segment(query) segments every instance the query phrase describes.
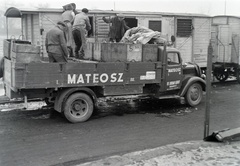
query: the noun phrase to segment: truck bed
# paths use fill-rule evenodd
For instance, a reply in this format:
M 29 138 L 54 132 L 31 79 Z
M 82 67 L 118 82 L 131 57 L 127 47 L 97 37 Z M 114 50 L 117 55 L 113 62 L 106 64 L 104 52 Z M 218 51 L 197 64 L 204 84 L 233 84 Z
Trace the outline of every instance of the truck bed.
M 41 89 L 65 87 L 97 86 L 116 85 L 136 85 L 157 83 L 161 83 L 162 66 L 162 62 L 92 62 L 90 61 L 86 62 L 82 61 L 80 62 L 58 63 L 39 62 L 25 63 L 14 62 L 10 60 L 5 59 L 4 83 L 9 87 L 15 92 L 22 89 Z

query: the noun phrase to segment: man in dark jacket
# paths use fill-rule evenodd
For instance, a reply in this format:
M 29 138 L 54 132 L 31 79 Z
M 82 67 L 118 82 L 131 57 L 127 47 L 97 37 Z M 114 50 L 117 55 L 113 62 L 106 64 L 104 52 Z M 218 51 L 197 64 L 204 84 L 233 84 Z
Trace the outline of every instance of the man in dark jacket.
M 104 22 L 108 23 L 112 23 L 112 27 L 111 25 L 109 33 L 110 42 L 119 42 L 122 38 L 124 35 L 126 31 L 126 30 L 130 29 L 126 24 L 125 20 L 123 19 L 125 18 L 123 14 L 117 14 L 115 17 L 109 18 L 104 17 L 102 18 Z
M 75 50 L 75 54 L 76 58 L 83 59 L 84 59 L 85 51 L 86 47 L 87 49 L 86 37 L 89 30 L 91 30 L 91 26 L 90 21 L 88 15 L 88 9 L 84 8 L 83 8 L 81 13 L 77 14 L 75 17 L 73 25 L 73 32 L 72 30 L 74 40 L 76 45 Z M 79 53 L 80 51 L 80 55 Z
M 48 32 L 47 33 L 45 42 L 46 50 L 48 54 L 49 58 L 49 62 L 67 62 L 68 53 L 67 44 L 64 36 L 64 32 L 66 28 L 66 26 L 64 22 L 60 21 L 56 24 L 58 25 L 52 29 Z

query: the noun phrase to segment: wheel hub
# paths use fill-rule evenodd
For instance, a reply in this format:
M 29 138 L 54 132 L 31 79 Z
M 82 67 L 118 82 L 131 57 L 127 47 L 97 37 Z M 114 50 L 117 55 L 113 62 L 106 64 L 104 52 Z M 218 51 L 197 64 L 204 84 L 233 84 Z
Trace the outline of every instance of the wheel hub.
M 84 116 L 86 112 L 87 108 L 87 103 L 83 100 L 77 100 L 75 101 L 74 101 L 71 107 L 71 111 L 70 111 L 72 115 L 77 117 L 82 116 Z
M 81 105 L 79 103 L 75 103 L 77 104 L 74 104 L 73 108 L 75 109 L 73 110 L 80 111 L 82 109 Z
M 198 90 L 197 89 L 193 89 L 191 95 L 192 100 L 197 100 L 199 95 Z

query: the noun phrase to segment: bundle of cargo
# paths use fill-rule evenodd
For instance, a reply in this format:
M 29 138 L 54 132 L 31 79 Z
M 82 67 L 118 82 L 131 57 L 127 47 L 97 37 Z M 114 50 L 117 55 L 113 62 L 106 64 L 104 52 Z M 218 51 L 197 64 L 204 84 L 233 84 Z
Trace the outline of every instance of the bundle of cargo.
M 165 37 L 161 34 L 161 32 L 151 30 L 151 29 L 141 26 L 137 27 L 135 27 L 130 29 L 126 31 L 123 37 L 120 42 L 125 43 L 129 43 L 144 44 L 148 44 L 146 43 L 153 44 L 162 44 L 167 41 Z

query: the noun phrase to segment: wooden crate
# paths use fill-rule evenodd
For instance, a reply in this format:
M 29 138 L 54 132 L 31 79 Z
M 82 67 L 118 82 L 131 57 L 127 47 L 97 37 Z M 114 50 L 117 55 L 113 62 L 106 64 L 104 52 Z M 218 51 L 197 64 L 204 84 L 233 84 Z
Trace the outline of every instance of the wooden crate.
M 148 61 L 152 62 L 156 62 L 158 59 L 158 45 L 152 44 L 144 44 L 146 45 L 142 45 L 142 61 L 145 62 L 150 62 Z
M 121 61 L 119 62 L 127 61 L 127 44 L 119 43 L 102 43 L 101 46 L 101 57 L 103 61 L 108 62 L 114 62 Z
M 129 61 L 133 62 L 138 61 L 142 61 L 142 45 L 140 44 L 134 44 L 116 43 L 102 43 L 101 48 L 101 56 L 103 61 L 108 62 L 129 62 Z
M 87 47 L 85 51 L 85 55 L 84 58 L 91 60 L 93 59 L 93 47 L 94 43 L 88 42 L 86 43 Z
M 10 59 L 11 45 L 11 40 L 9 39 L 5 39 L 3 42 L 3 50 L 4 56 L 9 59 Z
M 127 61 L 133 62 L 137 62 L 142 61 L 142 44 L 127 44 Z
M 12 42 L 11 47 L 11 58 L 13 61 L 25 63 L 35 62 L 39 62 L 41 60 L 40 55 L 40 46 L 36 46 L 28 44 L 20 44 Z
M 97 42 L 96 41 L 93 45 L 93 60 L 100 61 L 101 61 L 102 57 L 101 59 L 101 43 Z

